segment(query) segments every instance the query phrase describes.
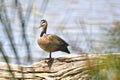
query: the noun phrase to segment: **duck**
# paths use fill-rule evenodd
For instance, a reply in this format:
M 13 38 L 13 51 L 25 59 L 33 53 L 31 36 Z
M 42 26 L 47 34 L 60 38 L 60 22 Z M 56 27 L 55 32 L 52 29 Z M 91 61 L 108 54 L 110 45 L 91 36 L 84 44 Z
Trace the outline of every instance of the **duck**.
M 40 24 L 39 28 L 43 28 L 42 29 L 40 36 L 39 36 L 37 41 L 39 46 L 40 46 L 40 48 L 47 52 L 49 52 L 49 59 L 53 58 L 52 57 L 51 55 L 53 52 L 60 51 L 65 52 L 69 54 L 70 54 L 70 52 L 67 47 L 69 46 L 69 44 L 61 38 L 58 36 L 54 34 L 47 34 L 46 31 L 47 33 L 47 28 L 48 24 L 46 20 L 44 19 L 43 18 L 40 22 Z

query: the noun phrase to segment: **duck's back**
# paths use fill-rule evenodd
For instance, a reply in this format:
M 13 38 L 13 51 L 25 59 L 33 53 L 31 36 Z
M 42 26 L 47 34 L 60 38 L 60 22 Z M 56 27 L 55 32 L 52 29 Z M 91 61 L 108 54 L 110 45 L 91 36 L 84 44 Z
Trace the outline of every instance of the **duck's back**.
M 68 43 L 66 42 L 62 39 L 56 35 L 48 34 L 44 34 L 43 36 L 38 38 L 38 43 L 40 47 L 46 51 L 50 52 L 59 51 L 63 51 L 69 53 L 68 48 L 67 50 Z

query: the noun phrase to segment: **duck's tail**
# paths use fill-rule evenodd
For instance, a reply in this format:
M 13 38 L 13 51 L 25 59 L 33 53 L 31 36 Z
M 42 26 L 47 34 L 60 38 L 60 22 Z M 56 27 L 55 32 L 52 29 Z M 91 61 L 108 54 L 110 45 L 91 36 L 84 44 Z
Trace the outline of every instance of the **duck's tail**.
M 62 51 L 67 53 L 70 54 L 70 52 L 67 47 L 63 47 Z

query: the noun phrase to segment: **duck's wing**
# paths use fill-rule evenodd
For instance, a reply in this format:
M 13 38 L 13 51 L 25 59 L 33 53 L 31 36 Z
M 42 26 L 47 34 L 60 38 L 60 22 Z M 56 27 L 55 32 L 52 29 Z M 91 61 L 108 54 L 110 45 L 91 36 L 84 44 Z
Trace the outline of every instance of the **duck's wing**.
M 50 35 L 52 34 L 48 35 L 49 36 L 49 40 L 54 43 L 58 45 L 70 46 L 69 45 L 69 44 L 61 38 L 56 35 Z

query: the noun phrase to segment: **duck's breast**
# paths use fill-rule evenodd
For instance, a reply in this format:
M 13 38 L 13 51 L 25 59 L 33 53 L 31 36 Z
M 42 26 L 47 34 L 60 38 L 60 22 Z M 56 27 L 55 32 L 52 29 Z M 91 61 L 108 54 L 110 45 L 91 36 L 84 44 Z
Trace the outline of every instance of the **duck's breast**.
M 43 35 L 42 37 L 39 37 L 37 41 L 39 46 L 41 47 L 39 48 L 43 48 L 42 49 L 49 52 L 48 48 L 47 50 L 47 45 L 49 44 L 48 40 L 47 35 Z

